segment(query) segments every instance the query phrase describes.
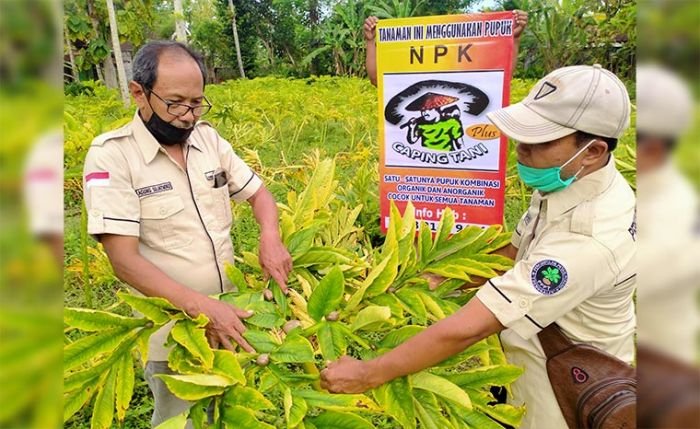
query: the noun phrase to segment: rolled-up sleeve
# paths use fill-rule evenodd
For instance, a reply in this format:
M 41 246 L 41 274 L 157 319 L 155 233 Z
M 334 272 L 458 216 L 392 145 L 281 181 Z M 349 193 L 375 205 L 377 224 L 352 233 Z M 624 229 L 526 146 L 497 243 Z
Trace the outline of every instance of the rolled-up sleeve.
M 526 257 L 516 263 L 513 268 L 502 275 L 488 281 L 476 295 L 504 326 L 513 330 L 527 340 L 606 286 L 612 286 L 618 273 L 605 248 L 592 237 L 572 233 L 556 232 L 543 237 L 534 250 Z
M 116 149 L 104 146 L 92 146 L 86 157 L 83 173 L 83 192 L 87 215 L 87 232 L 99 239 L 99 234 L 113 234 L 139 237 L 140 233 L 140 202 L 131 183 L 127 161 L 121 153 Z

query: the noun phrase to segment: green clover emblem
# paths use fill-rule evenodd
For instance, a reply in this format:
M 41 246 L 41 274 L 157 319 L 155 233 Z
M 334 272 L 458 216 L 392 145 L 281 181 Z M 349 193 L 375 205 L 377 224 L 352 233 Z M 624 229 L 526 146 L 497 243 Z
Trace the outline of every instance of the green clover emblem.
M 558 283 L 560 281 L 561 277 L 558 268 L 548 267 L 543 271 L 543 277 L 554 283 Z

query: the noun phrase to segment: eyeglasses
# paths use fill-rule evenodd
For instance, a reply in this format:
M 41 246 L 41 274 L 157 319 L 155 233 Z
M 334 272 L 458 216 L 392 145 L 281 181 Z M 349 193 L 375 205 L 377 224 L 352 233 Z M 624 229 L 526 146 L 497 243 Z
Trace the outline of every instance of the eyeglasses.
M 167 107 L 167 112 L 172 115 L 180 117 L 186 115 L 190 111 L 192 111 L 193 115 L 197 117 L 203 116 L 211 110 L 212 106 L 210 102 L 203 95 L 203 97 L 207 104 L 190 105 L 168 101 L 164 99 L 154 92 L 153 90 L 147 89 L 148 92 L 154 95 L 164 103 Z

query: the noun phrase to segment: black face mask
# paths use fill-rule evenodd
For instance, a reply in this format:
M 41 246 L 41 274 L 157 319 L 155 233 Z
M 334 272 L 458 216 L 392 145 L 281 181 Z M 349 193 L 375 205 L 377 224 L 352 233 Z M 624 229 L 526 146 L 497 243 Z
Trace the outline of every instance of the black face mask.
M 165 121 L 155 113 L 151 106 L 152 113 L 151 118 L 144 124 L 149 131 L 159 143 L 169 146 L 182 143 L 186 141 L 195 127 L 183 128 L 176 127 Z

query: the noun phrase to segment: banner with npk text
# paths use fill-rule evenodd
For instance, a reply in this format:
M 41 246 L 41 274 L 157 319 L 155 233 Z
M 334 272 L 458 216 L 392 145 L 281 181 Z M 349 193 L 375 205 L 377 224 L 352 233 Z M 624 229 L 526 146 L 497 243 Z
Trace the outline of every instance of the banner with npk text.
M 416 219 L 426 221 L 434 232 L 445 208 L 449 207 L 455 212 L 455 233 L 468 224 L 483 226 L 503 223 L 507 139 L 487 119 L 486 114 L 509 104 L 513 46 L 513 12 L 392 19 L 378 21 L 376 39 L 377 49 L 378 105 L 380 152 L 380 189 L 381 225 L 385 233 L 389 221 L 390 201 L 394 201 L 402 214 L 409 199 L 415 207 Z

